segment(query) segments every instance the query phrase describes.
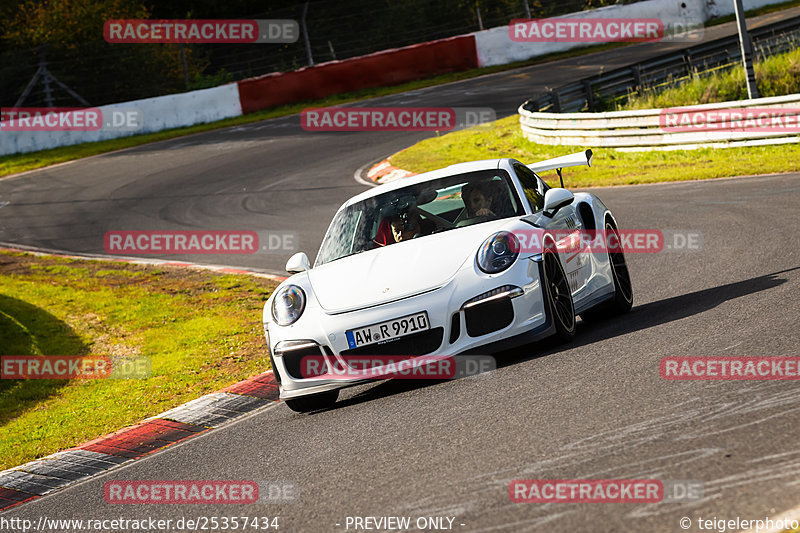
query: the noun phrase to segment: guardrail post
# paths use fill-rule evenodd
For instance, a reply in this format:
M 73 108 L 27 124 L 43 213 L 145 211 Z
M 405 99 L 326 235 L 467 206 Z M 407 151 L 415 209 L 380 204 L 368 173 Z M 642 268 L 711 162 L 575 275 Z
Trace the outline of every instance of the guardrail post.
M 556 113 L 561 113 L 561 105 L 559 93 L 555 90 L 551 90 L 549 91 L 553 107 L 553 111 Z
M 688 51 L 684 51 L 683 54 L 683 60 L 684 64 L 686 67 L 687 72 L 690 76 L 692 73 L 692 62 L 691 57 Z
M 752 60 L 752 44 L 749 33 L 747 31 L 742 0 L 735 0 L 735 12 L 742 54 L 742 59 L 746 77 L 748 96 L 751 100 L 759 97 Z
M 309 2 L 307 1 L 303 4 L 303 9 L 301 19 L 301 27 L 306 48 L 308 65 L 312 66 L 315 64 L 313 59 L 306 21 L 307 11 L 308 13 Z
M 593 112 L 595 107 L 594 102 L 592 90 L 592 82 L 589 80 L 583 80 L 583 85 L 587 104 L 589 112 Z
M 644 88 L 642 83 L 640 65 L 632 65 L 631 69 L 634 81 L 634 86 L 636 91 L 638 95 L 642 94 Z

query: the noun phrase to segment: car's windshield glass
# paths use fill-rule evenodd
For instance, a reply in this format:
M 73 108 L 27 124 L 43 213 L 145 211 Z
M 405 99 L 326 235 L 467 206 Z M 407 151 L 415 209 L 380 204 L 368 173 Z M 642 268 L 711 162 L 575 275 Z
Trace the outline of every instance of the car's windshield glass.
M 524 215 L 524 210 L 505 170 L 494 169 L 461 174 L 413 185 L 376 196 L 349 206 L 337 213 L 323 241 L 315 265 L 320 265 L 344 257 L 411 239 L 422 238 L 432 234 L 497 219 Z

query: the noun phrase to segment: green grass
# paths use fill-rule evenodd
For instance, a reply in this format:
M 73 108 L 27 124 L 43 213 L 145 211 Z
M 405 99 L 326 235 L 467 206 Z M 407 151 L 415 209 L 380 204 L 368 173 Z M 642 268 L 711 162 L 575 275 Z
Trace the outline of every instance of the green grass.
M 114 431 L 270 368 L 261 322 L 261 307 L 277 283 L 248 276 L 108 262 L 70 259 L 0 251 L 0 355 L 81 355 L 110 357 L 114 363 L 148 357 L 153 373 L 145 379 L 48 380 L 0 380 L 0 471 Z
M 577 167 L 564 170 L 564 181 L 567 188 L 690 180 L 745 175 L 800 171 L 800 143 L 779 146 L 640 152 L 620 152 L 609 149 L 593 149 L 595 154 L 593 168 Z M 482 127 L 455 132 L 422 141 L 390 157 L 393 165 L 416 173 L 441 168 L 457 162 L 504 157 L 513 157 L 525 163 L 530 163 L 579 151 L 586 148 L 574 146 L 554 146 L 537 144 L 529 141 L 521 134 L 518 116 L 511 116 Z M 542 176 L 552 185 L 559 180 L 553 172 Z
M 709 75 L 693 74 L 678 86 L 659 91 L 649 91 L 641 96 L 628 99 L 626 103 L 616 106 L 617 109 L 644 109 L 661 108 L 748 99 L 743 67 L 738 67 L 731 70 Z M 766 97 L 800 93 L 800 47 L 789 52 L 768 57 L 763 61 L 754 64 L 754 68 L 759 96 Z

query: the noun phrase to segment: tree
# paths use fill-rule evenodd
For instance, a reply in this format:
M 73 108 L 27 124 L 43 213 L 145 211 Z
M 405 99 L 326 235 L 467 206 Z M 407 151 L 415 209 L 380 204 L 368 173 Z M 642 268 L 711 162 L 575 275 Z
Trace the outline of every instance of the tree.
M 16 14 L 8 23 L 2 36 L 6 40 L 19 47 L 34 47 L 42 44 L 71 45 L 101 39 L 104 22 L 109 19 L 130 18 L 149 18 L 149 12 L 139 0 L 24 0 L 19 2 Z

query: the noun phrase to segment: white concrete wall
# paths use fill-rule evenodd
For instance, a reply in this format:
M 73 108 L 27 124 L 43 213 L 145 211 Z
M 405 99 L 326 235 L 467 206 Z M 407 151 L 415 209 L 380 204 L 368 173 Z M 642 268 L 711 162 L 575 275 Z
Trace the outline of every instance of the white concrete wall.
M 610 6 L 561 16 L 556 18 L 638 18 L 661 19 L 666 27 L 672 24 L 701 24 L 710 18 L 733 13 L 733 0 L 648 0 L 631 4 Z M 502 26 L 474 33 L 479 66 L 492 66 L 525 60 L 550 53 L 566 51 L 577 47 L 595 45 L 599 43 L 555 42 L 515 42 L 510 39 L 508 26 Z M 742 0 L 747 10 L 781 2 L 785 0 Z M 676 39 L 686 42 L 688 47 L 696 39 L 689 37 Z
M 734 12 L 734 0 L 706 0 L 708 12 L 710 18 L 733 14 Z M 743 0 L 743 4 L 745 11 L 755 9 L 769 5 L 780 3 L 782 3 L 787 0 Z
M 45 131 L 41 132 L 21 131 L 5 131 L 0 123 L 0 155 L 29 152 L 38 150 L 110 139 L 143 133 L 149 133 L 173 128 L 210 122 L 241 115 L 242 111 L 239 99 L 238 87 L 235 83 L 207 89 L 98 107 L 103 113 L 105 125 L 98 131 Z M 124 127 L 120 128 L 108 127 L 108 122 L 114 111 L 134 111 L 141 122 L 135 127 Z

